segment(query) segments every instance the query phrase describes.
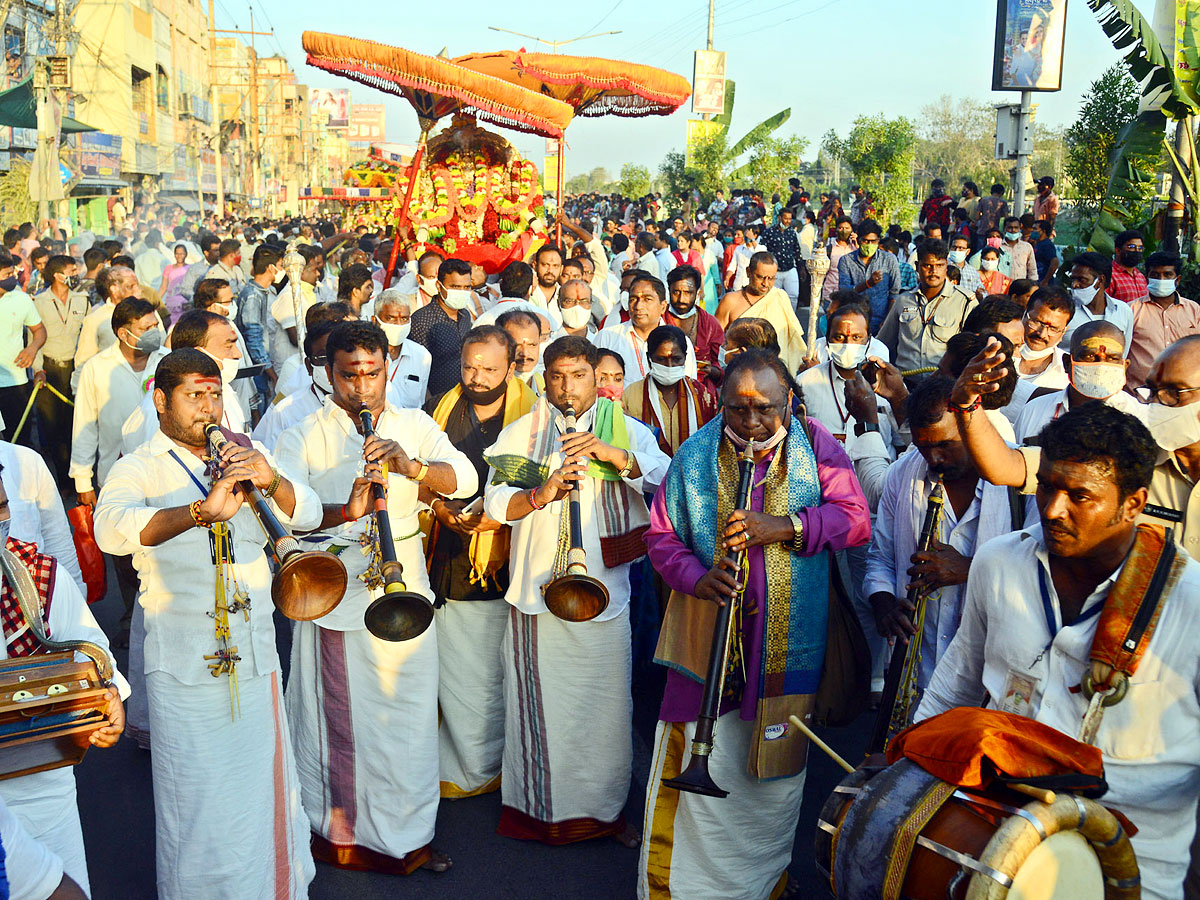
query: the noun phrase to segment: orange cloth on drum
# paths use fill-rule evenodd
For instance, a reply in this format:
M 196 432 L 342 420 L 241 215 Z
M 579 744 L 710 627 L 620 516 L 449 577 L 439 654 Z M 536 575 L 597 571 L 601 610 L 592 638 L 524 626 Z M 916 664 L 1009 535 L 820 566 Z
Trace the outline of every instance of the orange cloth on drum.
M 1099 796 L 1107 790 L 1100 750 L 1029 718 L 996 710 L 961 706 L 913 725 L 896 736 L 886 749 L 889 764 L 906 757 L 939 779 L 966 789 L 987 789 L 993 781 L 1026 783 L 1051 790 L 1075 791 L 1087 796 Z

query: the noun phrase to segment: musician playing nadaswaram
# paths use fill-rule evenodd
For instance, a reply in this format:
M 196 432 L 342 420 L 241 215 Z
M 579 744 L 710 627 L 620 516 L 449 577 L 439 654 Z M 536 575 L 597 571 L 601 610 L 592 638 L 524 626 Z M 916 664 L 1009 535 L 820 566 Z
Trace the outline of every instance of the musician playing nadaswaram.
M 282 686 L 272 618 L 271 573 L 263 548 L 263 532 L 236 482 L 249 479 L 288 528 L 316 528 L 321 506 L 312 490 L 288 477 L 259 446 L 242 446 L 230 440 L 216 461 L 209 461 L 205 427 L 222 420 L 221 370 L 211 356 L 191 348 L 171 352 L 156 367 L 154 393 L 160 428 L 149 441 L 114 464 L 102 488 L 95 514 L 97 543 L 112 555 L 131 554 L 140 580 L 139 597 L 145 620 L 145 673 L 154 746 L 151 760 L 155 804 L 157 893 L 164 900 L 237 897 L 250 899 L 304 898 L 315 872 L 298 797 L 298 781 L 282 699 Z
M 1181 899 L 1200 790 L 1200 655 L 1195 644 L 1195 624 L 1200 618 L 1200 568 L 1160 525 L 1138 524 L 1159 451 L 1149 431 L 1135 418 L 1101 403 L 1089 403 L 1048 424 L 1041 432 L 1036 494 L 1041 523 L 989 541 L 974 556 L 966 587 L 961 627 L 935 670 L 917 714 L 918 721 L 957 706 L 986 705 L 1033 718 L 1073 737 L 1080 735 L 1090 701 L 1080 686 L 1085 675 L 1096 675 L 1099 660 L 1122 660 L 1122 646 L 1142 602 L 1161 603 L 1156 620 L 1143 634 L 1124 698 L 1104 709 L 1093 743 L 1102 751 L 1108 790 L 1101 801 L 1128 815 L 1140 831 L 1132 840 L 1137 855 L 1143 896 L 1164 900 Z M 1148 589 L 1164 547 L 1175 553 L 1159 598 Z M 955 389 L 960 418 L 978 416 L 961 379 Z
M 369 513 L 371 483 L 386 484 L 388 513 L 406 588 L 432 600 L 417 521 L 419 486 L 450 499 L 472 496 L 479 481 L 474 467 L 425 412 L 388 403 L 388 338 L 376 324 L 349 320 L 337 326 L 326 338 L 326 369 L 333 392 L 322 408 L 278 437 L 277 458 L 314 488 L 323 504 L 320 546 L 340 555 L 350 579 L 339 606 L 317 620 L 295 623 L 286 708 L 293 728 L 304 806 L 311 824 L 315 857 L 335 865 L 405 875 L 422 867 L 441 872 L 451 867 L 450 858 L 431 847 L 440 794 L 437 721 L 438 659 L 436 628 L 409 640 L 391 643 L 367 632 L 363 616 L 372 599 L 382 594 L 376 578 L 378 567 L 370 565 L 377 524 Z M 364 403 L 372 416 L 375 433 L 364 441 L 359 415 Z
M 40 553 L 36 544 L 22 539 L 29 536 L 20 529 L 31 527 L 28 521 L 18 523 L 18 535 L 9 534 L 13 522 L 6 488 L 0 481 L 0 543 L 8 554 L 7 562 L 27 568 L 39 595 L 29 599 L 40 608 L 47 637 L 55 641 L 87 641 L 100 645 L 109 656 L 113 671 L 106 712 L 111 723 L 91 736 L 92 746 L 111 747 L 116 743 L 125 725 L 121 698 L 130 696 L 129 686 L 108 649 L 108 640 L 93 616 L 76 582 L 54 557 Z M 87 861 L 76 798 L 74 768 L 65 767 L 0 780 L 0 807 L 5 803 L 28 835 L 61 860 L 63 875 L 89 893 Z M 13 586 L 7 577 L 0 578 L 0 621 L 3 627 L 3 644 L 0 648 L 0 659 L 31 656 L 42 652 L 41 645 L 25 620 Z
M 682 444 L 652 505 L 647 544 L 653 566 L 673 589 L 655 659 L 669 666 L 647 790 L 646 839 L 639 866 L 638 898 L 743 898 L 759 900 L 784 887 L 794 836 L 783 824 L 796 821 L 803 796 L 807 740 L 787 724 L 789 714 L 806 717 L 817 689 L 825 652 L 830 552 L 866 543 L 871 532 L 868 506 L 842 445 L 816 420 L 808 419 L 811 443 L 799 420 L 789 414 L 793 398 L 789 373 L 775 354 L 747 349 L 729 364 L 722 389 L 723 413 Z M 712 619 L 714 604 L 734 601 L 739 583 L 724 555 L 745 549 L 749 568 L 733 652 L 708 772 L 729 797 L 713 798 L 661 786 L 661 779 L 681 772 L 695 728 L 709 655 L 712 628 L 688 627 L 698 619 Z M 734 510 L 738 483 L 737 454 L 751 439 L 757 444 L 749 510 Z
M 624 414 L 619 403 L 597 397 L 595 367 L 599 351 L 585 338 L 564 335 L 544 351 L 546 393 L 528 414 L 505 428 L 484 455 L 494 470 L 484 498 L 488 517 L 513 525 L 508 601 L 512 608 L 504 641 L 505 745 L 502 769 L 503 810 L 498 833 L 557 845 L 610 835 L 633 847 L 638 837 L 623 815 L 631 775 L 631 723 L 630 564 L 645 553 L 642 536 L 649 518 L 642 492 L 658 486 L 669 463 L 649 429 Z M 590 622 L 567 622 L 548 611 L 541 588 L 556 576 L 555 555 L 566 552 L 565 522 L 571 485 L 580 482 L 581 537 L 589 575 L 603 582 L 609 593 L 609 606 Z M 575 410 L 577 433 L 567 436 L 563 411 Z

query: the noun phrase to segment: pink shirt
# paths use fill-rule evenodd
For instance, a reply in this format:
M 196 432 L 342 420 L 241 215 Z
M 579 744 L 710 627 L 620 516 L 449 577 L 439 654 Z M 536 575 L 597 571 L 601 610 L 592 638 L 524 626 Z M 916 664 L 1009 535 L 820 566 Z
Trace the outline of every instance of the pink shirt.
M 1155 359 L 1168 345 L 1183 337 L 1200 332 L 1200 304 L 1177 295 L 1174 303 L 1164 309 L 1147 296 L 1131 301 L 1130 306 L 1133 316 L 1133 329 L 1128 356 L 1130 363 L 1127 374 L 1127 385 L 1132 388 L 1141 387 Z

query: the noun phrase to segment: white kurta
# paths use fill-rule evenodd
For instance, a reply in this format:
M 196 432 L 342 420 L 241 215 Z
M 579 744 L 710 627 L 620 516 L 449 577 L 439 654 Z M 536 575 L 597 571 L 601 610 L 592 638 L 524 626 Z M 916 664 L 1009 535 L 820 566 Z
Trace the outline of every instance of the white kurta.
M 599 348 L 612 350 L 620 355 L 624 362 L 626 383 L 644 379 L 649 371 L 649 361 L 645 341 L 637 335 L 631 321 L 604 328 L 592 337 L 592 342 Z M 687 339 L 685 362 L 685 376 L 692 378 L 697 378 L 697 364 L 694 349 L 691 340 Z M 660 320 L 660 324 L 666 324 Z
M 401 347 L 400 356 L 394 360 L 388 357 L 388 400 L 400 408 L 421 409 L 425 403 L 432 358 L 430 352 L 423 346 L 411 340 L 405 339 Z
M 83 367 L 76 392 L 69 474 L 80 493 L 93 490 L 96 484 L 103 484 L 109 471 L 122 452 L 122 428 L 129 416 L 142 400 L 146 391 L 146 383 L 155 373 L 150 360 L 141 372 L 134 371 L 122 353 L 120 345 L 114 343 L 91 358 Z
M 32 838 L 5 804 L 0 799 L 0 859 L 3 863 L 8 882 L 9 900 L 44 900 L 52 894 L 62 881 L 64 873 L 63 861 L 42 843 Z
M 371 518 L 328 529 L 314 544 L 338 552 L 350 575 L 346 594 L 337 608 L 317 621 L 296 623 L 287 698 L 305 807 L 312 829 L 343 855 L 372 851 L 400 861 L 432 840 L 439 799 L 437 716 L 438 662 L 436 629 L 432 627 L 413 640 L 393 643 L 377 639 L 364 629 L 363 617 L 369 602 L 383 591 L 369 591 L 359 578 L 369 563 L 358 543 Z M 357 420 L 328 399 L 324 407 L 278 437 L 276 447 L 281 464 L 312 486 L 323 503 L 342 504 L 348 499 L 354 478 L 362 472 L 363 437 L 357 432 Z M 450 497 L 469 497 L 477 490 L 478 476 L 469 459 L 454 447 L 432 419 L 422 411 L 388 406 L 374 425 L 378 436 L 397 441 L 411 458 L 452 464 L 457 485 Z M 432 599 L 417 522 L 417 482 L 390 473 L 387 499 L 397 558 L 402 567 L 407 589 Z
M 0 797 L 32 838 L 42 844 L 60 858 L 65 872 L 88 893 L 89 889 L 88 869 L 76 799 L 76 787 L 73 767 L 65 767 L 0 781 Z M 47 622 L 51 638 L 57 640 L 84 640 L 96 643 L 108 651 L 108 639 L 94 618 L 79 588 L 61 570 L 55 580 Z M 116 668 L 116 660 L 109 650 L 108 655 L 113 668 L 113 683 L 124 700 L 130 693 L 129 684 Z M 0 645 L 0 659 L 8 658 L 6 648 Z M 78 653 L 76 659 L 82 661 L 87 658 Z
M 1200 795 L 1200 658 L 1195 645 L 1195 624 L 1200 618 L 1200 565 L 1189 559 L 1179 581 L 1165 599 L 1157 626 L 1123 701 L 1106 710 L 1096 737 L 1109 789 L 1101 801 L 1127 814 L 1140 831 L 1131 839 L 1141 872 L 1143 896 L 1157 900 L 1179 900 L 1196 822 L 1197 799 Z M 962 625 L 931 680 L 917 714 L 918 721 L 957 706 L 976 706 L 985 695 L 991 707 L 1003 709 L 1009 672 L 1032 679 L 1035 687 L 1027 715 L 1072 737 L 1078 737 L 1088 702 L 1075 689 L 1086 669 L 1099 618 L 1086 612 L 1104 601 L 1120 573 L 1119 568 L 1089 596 L 1074 624 L 1063 624 L 1060 604 L 1050 573 L 1040 524 L 993 540 L 976 552 L 966 589 Z M 1052 627 L 1046 620 L 1039 580 L 1046 586 L 1055 620 Z
M 306 389 L 285 397 L 278 402 L 269 406 L 252 433 L 252 438 L 273 451 L 279 435 L 321 408 L 325 397 L 311 382 Z
M 10 533 L 16 539 L 37 544 L 40 551 L 57 559 L 63 572 L 69 575 L 82 591 L 84 586 L 69 522 L 53 476 L 43 458 L 31 449 L 0 440 L 0 477 L 8 498 L 11 517 Z

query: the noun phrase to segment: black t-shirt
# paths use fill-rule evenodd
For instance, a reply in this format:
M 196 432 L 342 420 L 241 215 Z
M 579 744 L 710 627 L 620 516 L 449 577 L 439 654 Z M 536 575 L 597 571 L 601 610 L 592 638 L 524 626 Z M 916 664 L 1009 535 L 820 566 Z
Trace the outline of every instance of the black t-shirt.
M 462 337 L 472 328 L 472 319 L 466 310 L 458 311 L 457 320 L 451 319 L 439 303 L 435 300 L 412 314 L 409 338 L 423 346 L 430 352 L 432 359 L 427 389 L 429 396 L 438 396 L 453 388 L 460 378 Z

